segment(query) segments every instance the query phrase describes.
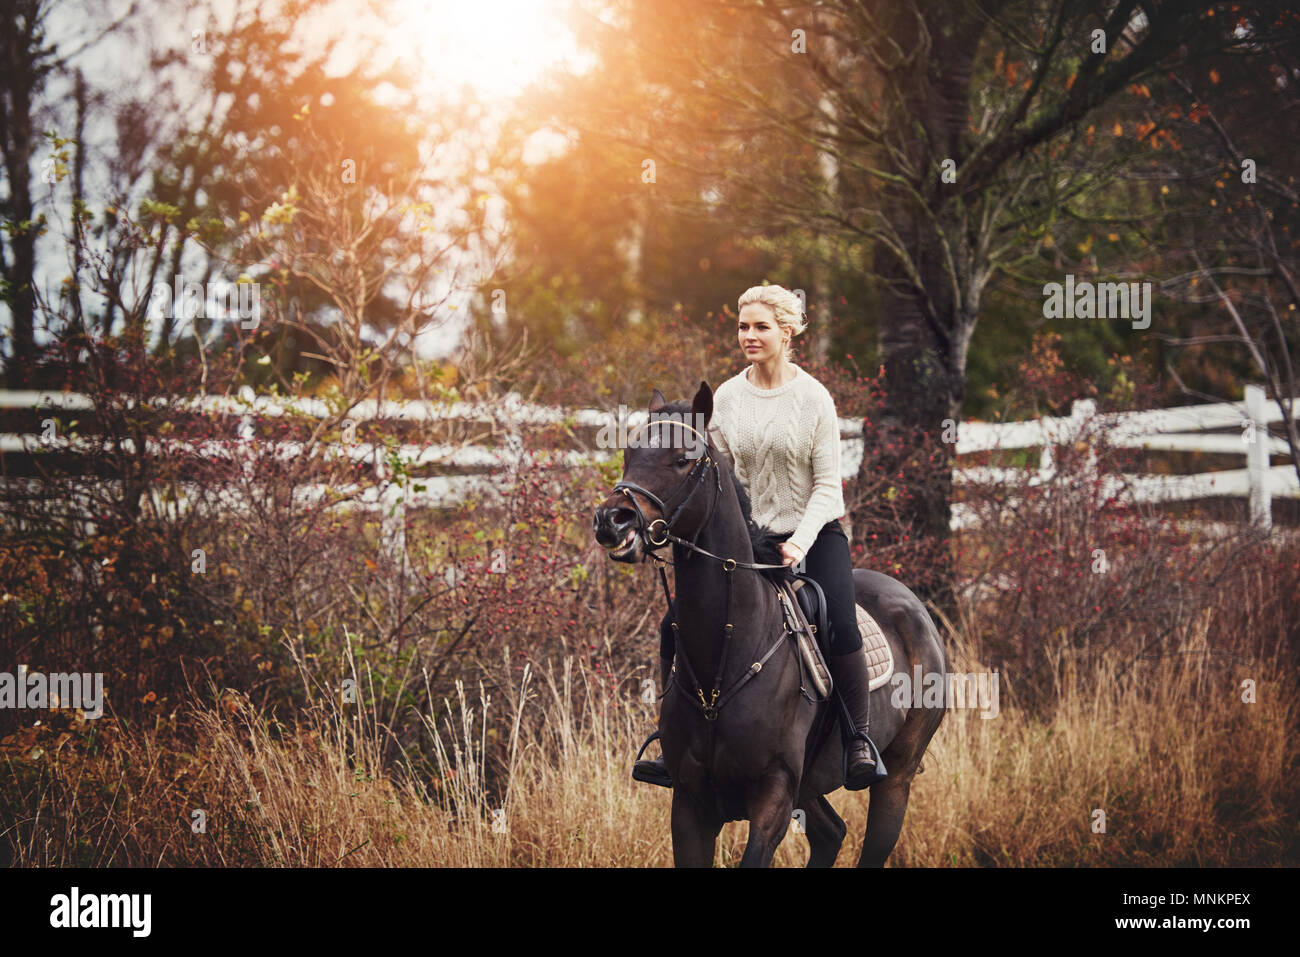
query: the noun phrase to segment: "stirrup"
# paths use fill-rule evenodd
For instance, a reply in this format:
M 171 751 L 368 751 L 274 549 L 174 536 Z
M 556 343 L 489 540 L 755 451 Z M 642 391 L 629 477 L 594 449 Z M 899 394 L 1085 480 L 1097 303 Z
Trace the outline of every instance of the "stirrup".
M 644 742 L 637 754 L 632 775 L 634 780 L 672 789 L 673 785 L 671 777 L 663 763 L 662 759 L 652 760 L 641 760 L 642 755 L 650 743 L 661 738 L 660 732 L 656 730 Z
M 866 733 L 856 730 L 852 735 L 848 736 L 843 743 L 843 767 L 842 774 L 845 789 L 854 791 L 866 789 L 889 776 L 878 748 Z M 850 751 L 849 743 L 854 740 L 861 740 L 865 742 L 869 753 L 874 763 L 875 770 L 869 778 L 860 778 L 851 784 L 848 776 Z

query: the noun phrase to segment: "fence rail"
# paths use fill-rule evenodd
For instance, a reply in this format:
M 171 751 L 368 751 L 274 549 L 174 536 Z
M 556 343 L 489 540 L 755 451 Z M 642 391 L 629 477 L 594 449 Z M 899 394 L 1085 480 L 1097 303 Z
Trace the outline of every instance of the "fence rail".
M 1028 480 L 1031 485 L 1049 482 L 1055 474 L 1054 446 L 1074 442 L 1092 432 L 1117 448 L 1238 455 L 1245 457 L 1247 467 L 1186 475 L 1149 475 L 1131 474 L 1103 477 L 1102 495 L 1122 494 L 1128 501 L 1149 503 L 1192 500 L 1209 497 L 1247 497 L 1251 523 L 1267 530 L 1272 524 L 1272 498 L 1300 498 L 1300 481 L 1294 463 L 1270 467 L 1269 456 L 1291 454 L 1286 441 L 1268 435 L 1267 426 L 1285 420 L 1281 403 L 1269 403 L 1262 387 L 1247 385 L 1243 401 L 1207 404 L 1132 412 L 1097 414 L 1094 400 L 1076 400 L 1069 417 L 1049 417 L 1017 423 L 963 423 L 958 430 L 956 449 L 958 456 L 988 450 L 1042 447 L 1039 470 L 964 468 L 954 471 L 954 482 L 1010 483 Z M 954 508 L 953 527 L 962 527 L 978 520 L 973 511 L 959 504 Z M 1235 434 L 1206 434 L 1212 430 L 1235 429 Z M 1289 403 L 1294 411 L 1300 397 Z
M 954 483 L 1046 483 L 1055 475 L 1054 446 L 1076 442 L 1084 434 L 1102 434 L 1111 445 L 1126 448 L 1245 456 L 1246 467 L 1188 475 L 1104 475 L 1103 492 L 1121 491 L 1133 502 L 1165 502 L 1220 496 L 1248 498 L 1252 523 L 1270 528 L 1273 497 L 1300 498 L 1300 480 L 1293 465 L 1269 466 L 1269 457 L 1290 454 L 1286 441 L 1267 435 L 1267 426 L 1284 420 L 1281 404 L 1267 401 L 1263 389 L 1247 385 L 1243 401 L 1099 415 L 1092 400 L 1075 401 L 1070 416 L 1004 423 L 963 422 L 956 426 L 956 456 L 1001 449 L 1042 448 L 1038 470 L 963 466 L 954 470 Z M 529 427 L 567 423 L 576 429 L 618 426 L 614 413 L 591 409 L 576 410 L 527 404 L 514 392 L 497 402 L 367 401 L 345 410 L 324 400 L 257 396 L 247 389 L 239 396 L 176 397 L 151 403 L 155 407 L 217 414 L 241 420 L 233 435 L 250 442 L 252 417 L 299 415 L 317 419 L 343 416 L 343 420 L 404 422 L 489 421 L 503 433 L 503 446 L 404 443 L 392 447 L 364 442 L 331 445 L 323 454 L 372 464 L 382 479 L 386 459 L 394 453 L 412 468 L 446 467 L 475 473 L 411 479 L 404 488 L 352 489 L 346 507 L 390 511 L 406 506 L 451 507 L 471 495 L 502 495 L 511 471 L 540 465 L 571 466 L 611 460 L 619 450 L 528 452 L 520 436 Z M 0 458 L 54 452 L 87 453 L 108 440 L 0 432 Z M 75 412 L 93 409 L 89 396 L 61 392 L 0 391 L 0 409 Z M 861 463 L 864 440 L 860 421 L 840 418 L 842 478 L 854 478 Z M 180 448 L 189 454 L 216 457 L 232 455 L 231 442 L 152 439 L 145 443 L 147 453 Z M 258 441 L 259 451 L 291 458 L 307 451 L 301 443 Z M 959 502 L 953 508 L 953 528 L 965 527 L 979 521 L 973 509 Z M 627 415 L 627 428 L 645 420 L 649 413 L 639 410 Z M 326 488 L 306 488 L 308 499 L 320 500 L 330 493 Z M 122 450 L 134 453 L 134 442 L 124 440 Z M 1235 435 L 1213 432 L 1237 428 Z

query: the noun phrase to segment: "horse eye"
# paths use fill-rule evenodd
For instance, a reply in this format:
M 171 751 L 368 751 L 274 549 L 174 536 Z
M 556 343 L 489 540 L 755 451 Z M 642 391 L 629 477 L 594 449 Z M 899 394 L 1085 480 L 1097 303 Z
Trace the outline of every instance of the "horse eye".
M 685 466 L 689 460 L 684 456 L 679 456 L 676 462 L 676 466 Z

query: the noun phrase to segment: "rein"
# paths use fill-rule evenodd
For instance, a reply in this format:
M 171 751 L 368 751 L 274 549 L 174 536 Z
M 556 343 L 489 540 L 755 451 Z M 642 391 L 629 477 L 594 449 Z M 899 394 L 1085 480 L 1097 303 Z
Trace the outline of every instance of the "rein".
M 721 562 L 725 573 L 727 586 L 722 647 L 718 668 L 707 699 L 683 645 L 677 644 L 678 653 L 690 682 L 695 686 L 695 699 L 682 687 L 683 693 L 700 708 L 707 722 L 715 722 L 722 707 L 754 677 L 781 646 L 790 632 L 784 621 L 781 634 L 767 652 L 724 690 L 722 686 L 733 628 L 730 619 L 734 578 L 732 574 L 737 567 L 757 570 L 785 568 L 784 565 L 743 562 L 717 555 L 696 545 L 695 541 L 709 522 L 722 493 L 720 469 L 707 452 L 696 463 L 674 491 L 674 496 L 689 484 L 695 483 L 667 520 L 661 516 L 668 515 L 668 508 L 658 496 L 637 484 L 620 480 L 613 488 L 613 493 L 623 492 L 632 502 L 641 524 L 639 530 L 649 556 L 656 562 L 670 613 L 673 605 L 663 565 L 672 564 L 653 552 L 671 541 L 689 550 Z M 687 541 L 671 533 L 672 525 L 703 484 L 710 469 L 714 473 L 716 490 L 708 512 L 692 540 Z M 661 517 L 649 523 L 633 492 L 643 495 L 659 509 Z M 658 424 L 686 428 L 702 439 L 707 450 L 708 439 L 690 426 L 675 420 L 664 419 L 643 423 L 632 431 Z M 678 624 L 675 618 L 670 623 L 677 638 Z M 665 688 L 661 698 L 670 690 Z

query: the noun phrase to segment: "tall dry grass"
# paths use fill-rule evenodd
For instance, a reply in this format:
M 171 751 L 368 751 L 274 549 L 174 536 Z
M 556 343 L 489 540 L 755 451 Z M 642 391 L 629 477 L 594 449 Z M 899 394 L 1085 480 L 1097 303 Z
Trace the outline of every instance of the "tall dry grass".
M 669 866 L 669 793 L 630 780 L 633 751 L 654 721 L 654 706 L 612 692 L 581 663 L 570 657 L 525 667 L 503 701 L 458 683 L 454 699 L 421 715 L 435 759 L 381 763 L 383 726 L 360 707 L 321 697 L 290 727 L 257 709 L 247 697 L 227 691 L 147 730 L 83 721 L 5 739 L 0 787 L 0 845 L 17 865 L 400 866 Z M 1295 737 L 1297 712 L 1288 678 L 1291 666 L 1276 654 L 1251 661 L 1210 656 L 1203 629 L 1199 641 L 1166 657 L 1131 661 L 1112 654 L 1083 672 L 1066 653 L 1054 660 L 1055 705 L 1034 715 L 1003 702 L 997 717 L 983 720 L 977 711 L 949 711 L 918 776 L 893 866 L 1187 866 L 1296 864 L 1300 859 Z M 850 828 L 838 865 L 855 864 L 866 818 L 868 795 L 841 791 L 830 797 Z M 727 824 L 719 841 L 717 864 L 734 866 L 742 855 L 747 824 Z M 801 866 L 807 859 L 806 839 L 791 832 L 777 853 L 777 866 Z M 980 670 L 955 634 L 953 670 Z M 1242 702 L 1242 681 L 1255 681 L 1255 703 Z M 1094 831 L 1097 809 L 1105 813 L 1105 833 Z

